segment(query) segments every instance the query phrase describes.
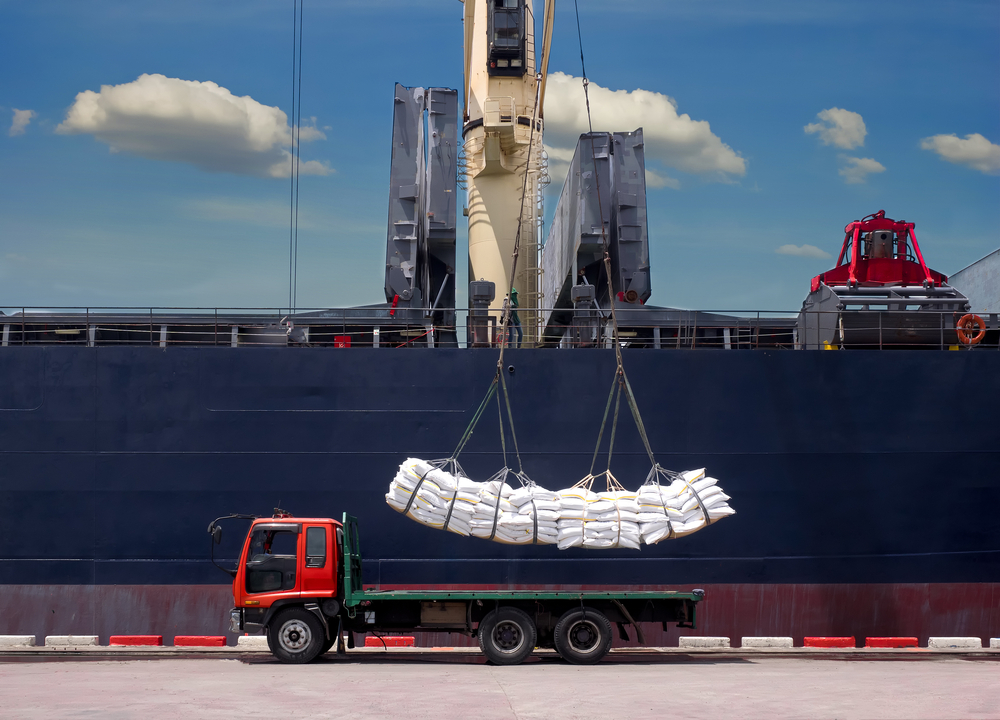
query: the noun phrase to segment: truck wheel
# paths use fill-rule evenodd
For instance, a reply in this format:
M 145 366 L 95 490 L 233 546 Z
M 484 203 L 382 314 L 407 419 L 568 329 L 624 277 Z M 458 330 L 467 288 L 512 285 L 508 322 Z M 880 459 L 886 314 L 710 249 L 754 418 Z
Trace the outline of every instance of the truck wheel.
M 479 624 L 478 635 L 480 647 L 488 660 L 498 665 L 515 665 L 524 661 L 533 651 L 536 645 L 537 633 L 534 622 L 525 612 L 513 607 L 502 607 L 487 614 Z
M 269 625 L 268 631 L 269 645 L 275 657 L 286 663 L 308 663 L 319 655 L 326 640 L 324 630 L 313 613 L 299 608 L 290 608 L 279 613 Z
M 556 625 L 554 633 L 554 644 L 559 655 L 569 662 L 575 664 L 592 664 L 597 662 L 609 652 L 612 642 L 612 625 L 604 614 L 592 608 L 573 608 L 563 614 Z

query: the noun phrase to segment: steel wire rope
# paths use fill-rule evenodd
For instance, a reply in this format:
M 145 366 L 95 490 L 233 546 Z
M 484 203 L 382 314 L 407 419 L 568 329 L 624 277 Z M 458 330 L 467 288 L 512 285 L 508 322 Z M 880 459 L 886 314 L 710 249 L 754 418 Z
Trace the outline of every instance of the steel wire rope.
M 296 150 L 294 158 L 295 166 L 294 251 L 293 303 L 292 307 L 293 313 L 297 306 L 297 262 L 298 240 L 299 188 L 300 178 L 301 134 L 301 99 L 303 32 L 303 6 L 304 0 L 299 0 L 299 25 L 297 97 L 295 136 L 295 142 Z
M 541 86 L 541 75 L 536 73 L 536 83 L 528 145 L 525 160 L 524 173 L 517 226 L 512 254 L 508 298 L 513 291 L 519 254 L 526 196 L 536 129 L 538 121 Z M 519 451 L 506 381 L 502 371 L 504 353 L 508 340 L 508 327 L 514 310 L 511 302 L 507 302 L 501 316 L 500 349 L 497 365 L 496 375 L 499 379 L 505 401 L 512 442 L 518 462 L 519 475 L 523 473 L 523 464 Z
M 503 373 L 503 359 L 507 341 L 508 328 L 513 308 L 506 302 L 501 315 L 500 336 L 500 348 L 495 375 L 483 401 L 466 430 L 451 459 L 456 459 L 467 443 L 480 419 L 484 408 L 499 385 L 503 395 L 511 437 L 518 463 L 518 477 L 524 482 L 523 464 L 519 451 L 513 420 L 508 388 Z M 509 287 L 514 288 L 523 220 L 524 209 L 532 152 L 534 146 L 535 132 L 537 126 L 541 84 L 540 78 L 536 73 L 536 84 L 528 146 L 524 168 L 525 168 L 517 227 L 512 254 Z M 506 466 L 506 446 L 503 427 L 502 411 L 499 404 L 500 400 L 498 395 L 498 410 L 501 414 L 500 423 L 501 442 Z
M 289 163 L 290 179 L 290 218 L 289 241 L 289 312 L 294 314 L 297 303 L 297 244 L 299 193 L 299 154 L 300 150 L 302 51 L 302 13 L 304 0 L 293 0 L 292 86 Z
M 592 160 L 601 226 L 602 243 L 604 251 L 603 264 L 608 283 L 608 296 L 612 327 L 612 339 L 616 356 L 616 378 L 620 388 L 624 388 L 627 402 L 647 454 L 653 466 L 658 467 L 630 384 L 624 369 L 611 268 L 608 238 L 604 217 L 599 173 L 597 172 L 596 151 L 593 135 L 592 115 L 589 98 L 589 81 L 585 68 L 585 58 L 580 19 L 578 0 L 574 0 L 574 4 L 580 52 L 582 79 L 589 130 Z M 610 491 L 611 487 L 610 463 L 615 432 L 618 420 L 617 403 L 613 422 L 609 446 L 607 478 Z M 610 407 L 610 395 L 598 440 L 599 448 Z M 588 480 L 593 481 L 592 470 Z

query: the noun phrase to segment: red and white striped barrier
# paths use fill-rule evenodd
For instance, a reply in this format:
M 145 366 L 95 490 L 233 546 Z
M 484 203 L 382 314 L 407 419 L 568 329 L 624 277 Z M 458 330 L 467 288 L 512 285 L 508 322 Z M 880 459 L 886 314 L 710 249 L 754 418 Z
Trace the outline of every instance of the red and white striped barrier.
M 856 642 L 854 637 L 805 637 L 803 647 L 808 648 L 856 648 Z
M 415 647 L 415 638 L 411 636 L 386 636 L 376 637 L 370 636 L 365 638 L 365 648 L 376 647 Z
M 83 635 L 51 635 L 45 637 L 45 647 L 60 647 L 64 648 L 73 647 L 78 647 L 99 646 L 99 636 Z
M 34 647 L 36 643 L 36 639 L 34 635 L 0 635 L 0 648 L 30 647 Z
M 224 636 L 175 636 L 173 644 L 176 647 L 225 647 L 228 639 Z
M 930 637 L 928 643 L 928 649 L 960 649 L 964 650 L 977 649 L 982 649 L 982 642 L 980 638 L 976 637 Z
M 762 636 L 760 637 L 745 637 L 741 638 L 741 644 L 742 648 L 747 649 L 788 648 L 793 648 L 794 645 L 792 637 L 772 636 Z
M 112 635 L 109 641 L 109 646 L 163 646 L 163 637 L 160 635 Z
M 914 648 L 918 647 L 918 639 L 915 637 L 867 637 L 865 643 L 865 648 Z
M 678 649 L 683 650 L 807 650 L 838 649 L 842 650 L 915 649 L 936 651 L 1000 651 L 1000 638 L 990 638 L 987 646 L 979 637 L 930 637 L 925 648 L 920 648 L 919 638 L 912 636 L 865 636 L 863 647 L 858 647 L 855 636 L 805 636 L 802 646 L 796 647 L 792 637 L 778 636 L 742 637 L 739 648 L 732 648 L 731 638 L 710 636 L 681 636 L 678 642 Z M 75 650 L 100 647 L 98 635 L 49 635 L 44 638 L 44 648 L 54 650 Z M 163 635 L 112 635 L 107 647 L 126 647 L 169 650 L 164 644 Z M 173 637 L 173 648 L 228 648 L 227 636 L 202 636 L 182 635 Z M 367 636 L 364 640 L 364 648 L 415 648 L 415 636 Z M 36 635 L 0 635 L 0 651 L 36 649 Z M 235 650 L 265 652 L 269 650 L 266 635 L 251 636 L 238 636 Z

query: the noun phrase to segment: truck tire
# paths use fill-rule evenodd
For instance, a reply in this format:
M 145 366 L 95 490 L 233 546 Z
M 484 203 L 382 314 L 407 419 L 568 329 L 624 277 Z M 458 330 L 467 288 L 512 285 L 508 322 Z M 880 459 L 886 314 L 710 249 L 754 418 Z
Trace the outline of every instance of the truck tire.
M 479 624 L 478 635 L 481 650 L 492 663 L 499 665 L 516 665 L 521 663 L 533 652 L 536 645 L 537 633 L 535 624 L 525 612 L 513 607 L 500 607 L 486 615 Z
M 594 664 L 604 657 L 610 650 L 612 642 L 612 624 L 604 614 L 592 608 L 580 607 L 569 610 L 561 616 L 554 629 L 554 646 L 559 655 L 569 662 L 575 664 Z
M 326 654 L 335 645 L 336 641 L 335 635 L 328 639 L 324 639 L 319 654 L 320 656 Z M 266 637 L 269 650 L 274 655 L 274 646 L 271 634 L 267 632 Z
M 319 656 L 326 640 L 324 631 L 319 621 L 314 614 L 301 608 L 289 608 L 278 613 L 268 626 L 269 645 L 274 656 L 282 662 L 300 664 L 309 662 Z

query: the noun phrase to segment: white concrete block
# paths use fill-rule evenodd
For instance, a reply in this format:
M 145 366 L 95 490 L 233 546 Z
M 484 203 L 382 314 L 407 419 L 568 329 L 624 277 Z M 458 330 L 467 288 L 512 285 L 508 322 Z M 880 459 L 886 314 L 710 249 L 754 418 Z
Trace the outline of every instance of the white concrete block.
M 730 637 L 686 636 L 679 637 L 679 647 L 684 648 L 730 648 Z
M 98 636 L 72 635 L 54 635 L 45 637 L 45 647 L 70 647 L 97 646 L 99 643 Z
M 793 648 L 793 639 L 790 637 L 742 637 L 741 644 L 743 648 Z
M 237 647 L 250 650 L 263 650 L 267 651 L 269 649 L 266 636 L 239 636 L 237 640 Z
M 1000 638 L 991 638 L 990 641 L 990 649 L 1000 649 Z
M 36 645 L 36 640 L 34 635 L 0 635 L 0 647 L 32 647 Z
M 982 643 L 980 638 L 976 637 L 930 637 L 928 644 L 928 648 L 933 649 L 982 649 Z

